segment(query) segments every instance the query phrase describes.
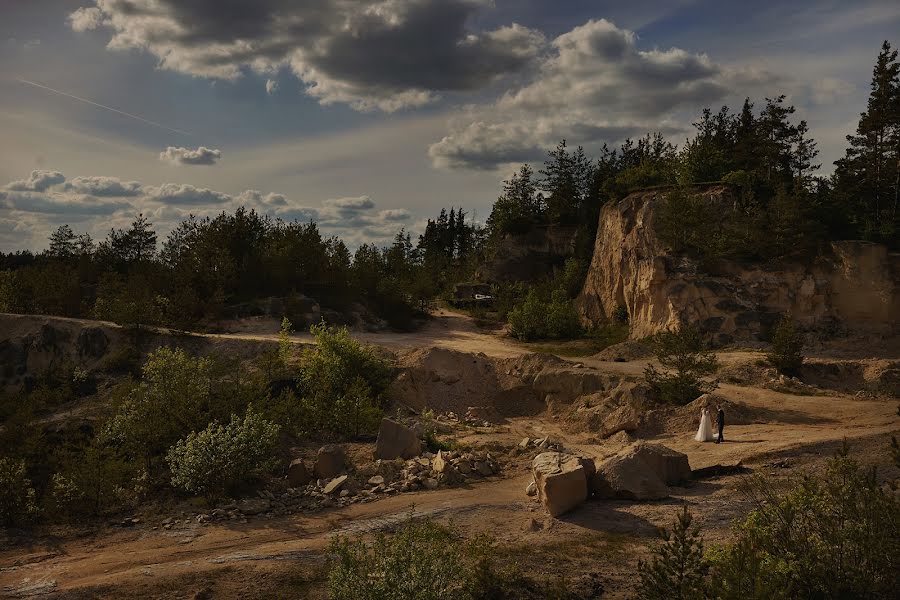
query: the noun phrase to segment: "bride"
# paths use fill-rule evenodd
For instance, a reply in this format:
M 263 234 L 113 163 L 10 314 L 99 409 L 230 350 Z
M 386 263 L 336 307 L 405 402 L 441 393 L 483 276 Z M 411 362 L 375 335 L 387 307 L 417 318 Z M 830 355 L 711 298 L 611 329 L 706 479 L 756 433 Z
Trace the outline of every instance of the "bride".
M 701 417 L 698 430 L 695 436 L 695 440 L 701 442 L 713 441 L 714 437 L 712 423 L 712 416 L 709 406 L 704 406 L 701 410 Z

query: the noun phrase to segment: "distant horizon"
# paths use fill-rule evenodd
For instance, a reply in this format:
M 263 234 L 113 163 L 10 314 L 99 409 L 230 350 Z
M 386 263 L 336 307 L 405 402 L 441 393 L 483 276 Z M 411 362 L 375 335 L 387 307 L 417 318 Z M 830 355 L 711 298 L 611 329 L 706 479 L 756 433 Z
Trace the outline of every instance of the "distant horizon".
M 657 3 L 570 2 L 563 9 L 538 2 L 431 0 L 396 2 L 377 11 L 348 3 L 308 8 L 277 0 L 227 11 L 208 11 L 206 3 L 160 2 L 151 16 L 149 4 L 134 2 L 135 13 L 125 14 L 116 3 L 54 0 L 3 7 L 0 28 L 0 126 L 6 142 L 0 153 L 0 251 L 44 250 L 49 234 L 63 223 L 102 240 L 110 228 L 124 228 L 141 212 L 153 223 L 161 239 L 188 214 L 215 215 L 242 205 L 284 220 L 317 221 L 324 235 L 339 235 L 351 248 L 367 242 L 386 245 L 402 226 L 416 237 L 441 208 L 460 207 L 483 223 L 505 180 L 520 163 L 540 164 L 546 151 L 564 138 L 595 156 L 600 146 L 658 131 L 680 147 L 703 107 L 739 109 L 745 96 L 761 106 L 765 98 L 785 93 L 819 145 L 822 176 L 830 173 L 865 106 L 873 63 L 883 39 L 898 44 L 900 9 L 894 2 L 761 4 L 679 2 L 663 8 Z

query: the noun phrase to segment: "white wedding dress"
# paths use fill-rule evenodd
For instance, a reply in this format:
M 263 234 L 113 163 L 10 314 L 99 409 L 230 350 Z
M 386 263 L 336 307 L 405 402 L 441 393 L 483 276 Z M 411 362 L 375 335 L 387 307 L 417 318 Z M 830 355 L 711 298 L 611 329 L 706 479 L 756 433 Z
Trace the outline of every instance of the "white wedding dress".
M 701 418 L 698 430 L 695 436 L 695 441 L 704 442 L 713 441 L 714 437 L 711 417 L 709 412 L 704 409 L 701 413 Z

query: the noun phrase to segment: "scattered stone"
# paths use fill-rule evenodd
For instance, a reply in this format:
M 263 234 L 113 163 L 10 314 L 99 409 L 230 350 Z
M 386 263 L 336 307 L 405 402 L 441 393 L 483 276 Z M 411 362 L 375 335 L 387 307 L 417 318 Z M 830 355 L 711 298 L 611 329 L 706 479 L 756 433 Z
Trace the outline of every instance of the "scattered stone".
M 526 488 L 526 495 L 530 497 L 536 496 L 537 492 L 537 487 L 535 481 L 530 481 Z
M 245 499 L 238 504 L 238 510 L 245 515 L 255 515 L 263 513 L 269 510 L 271 505 L 269 499 L 255 498 Z
M 320 479 L 332 479 L 344 472 L 347 459 L 343 448 L 337 445 L 327 445 L 320 448 L 317 453 L 314 469 L 315 475 Z
M 408 459 L 419 455 L 422 449 L 420 439 L 413 430 L 390 419 L 383 419 L 380 426 L 376 443 L 375 457 L 389 460 L 397 458 Z
M 287 473 L 287 482 L 290 487 L 298 487 L 303 486 L 309 483 L 312 477 L 305 464 L 301 458 L 296 458 L 290 464 Z
M 519 449 L 523 450 L 527 449 L 531 441 L 530 438 L 526 437 L 519 442 L 518 447 Z
M 535 457 L 532 464 L 532 470 L 539 500 L 553 517 L 559 516 L 583 503 L 588 497 L 587 479 L 584 468 L 578 457 L 556 452 L 545 452 Z
M 442 451 L 439 451 L 437 455 L 432 460 L 431 466 L 433 471 L 437 473 L 445 473 L 451 469 L 452 467 L 449 460 L 445 459 Z
M 348 475 L 342 475 L 335 478 L 326 485 L 323 491 L 326 495 L 332 495 L 336 493 L 341 489 L 348 479 Z
M 380 475 L 375 475 L 368 479 L 368 484 L 374 486 L 382 486 L 385 482 L 385 478 Z
M 425 487 L 430 490 L 434 490 L 438 488 L 439 483 L 438 483 L 437 479 L 431 478 L 426 478 L 423 483 Z

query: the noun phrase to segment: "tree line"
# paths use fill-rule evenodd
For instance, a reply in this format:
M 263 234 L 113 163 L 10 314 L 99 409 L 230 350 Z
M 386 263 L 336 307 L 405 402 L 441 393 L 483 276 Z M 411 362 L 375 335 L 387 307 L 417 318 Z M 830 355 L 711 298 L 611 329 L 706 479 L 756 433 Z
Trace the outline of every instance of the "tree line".
M 481 229 L 469 221 L 463 208 L 443 210 L 436 219 L 430 219 L 414 247 L 410 233 L 401 229 L 387 248 L 365 243 L 352 252 L 338 236 L 325 237 L 314 222 L 286 222 L 240 207 L 234 213 L 202 218 L 192 216 L 178 224 L 161 244 L 150 220 L 140 214 L 127 229 L 114 229 L 98 244 L 87 234 L 76 234 L 69 225 L 62 225 L 50 235 L 48 249 L 38 254 L 19 252 L 0 256 L 0 311 L 100 318 L 131 325 L 162 324 L 185 328 L 231 316 L 234 305 L 269 296 L 285 297 L 285 314 L 298 323 L 309 306 L 303 297 L 314 298 L 335 322 L 362 303 L 365 309 L 397 328 L 409 327 L 429 299 L 443 291 L 475 260 L 480 247 Z

